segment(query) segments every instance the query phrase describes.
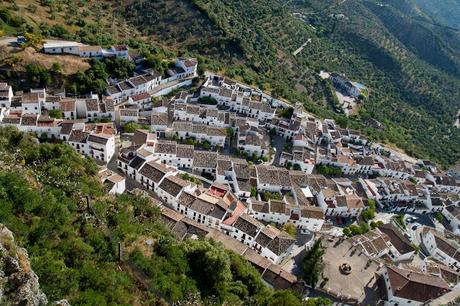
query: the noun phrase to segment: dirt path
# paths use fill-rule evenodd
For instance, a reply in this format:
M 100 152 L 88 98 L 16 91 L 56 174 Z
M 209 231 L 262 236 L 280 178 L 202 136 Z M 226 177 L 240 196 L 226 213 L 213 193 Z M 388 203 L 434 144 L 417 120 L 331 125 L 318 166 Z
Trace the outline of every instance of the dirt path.
M 307 44 L 311 42 L 311 38 L 310 38 L 296 50 L 293 53 L 294 57 L 295 56 L 303 50 L 307 45 Z

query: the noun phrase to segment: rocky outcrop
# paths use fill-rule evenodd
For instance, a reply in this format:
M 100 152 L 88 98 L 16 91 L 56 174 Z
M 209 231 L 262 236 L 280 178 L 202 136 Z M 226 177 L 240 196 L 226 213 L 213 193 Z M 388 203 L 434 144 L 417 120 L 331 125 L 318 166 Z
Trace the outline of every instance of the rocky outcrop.
M 18 247 L 15 242 L 12 232 L 2 224 L 0 224 L 0 305 L 22 305 L 20 306 L 46 305 L 48 302 L 46 295 L 40 290 L 38 277 L 31 269 L 27 251 L 23 248 Z

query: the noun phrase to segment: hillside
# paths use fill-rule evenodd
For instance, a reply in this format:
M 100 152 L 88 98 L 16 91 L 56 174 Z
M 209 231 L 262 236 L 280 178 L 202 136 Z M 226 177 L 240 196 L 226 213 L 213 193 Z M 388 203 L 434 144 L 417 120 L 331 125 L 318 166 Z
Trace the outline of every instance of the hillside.
M 460 108 L 458 88 L 460 84 L 459 38 L 457 34 L 448 29 L 435 27 L 417 9 L 410 1 L 389 1 L 382 7 L 375 1 L 341 1 L 339 5 L 334 1 L 253 1 L 246 3 L 239 1 L 177 1 L 130 1 L 121 13 L 127 20 L 148 35 L 152 35 L 159 41 L 171 39 L 158 29 L 169 28 L 178 33 L 177 37 L 198 37 L 173 16 L 177 8 L 183 8 L 180 14 L 182 20 L 190 20 L 205 25 L 205 34 L 214 33 L 208 43 L 198 45 L 182 39 L 173 39 L 176 46 L 195 55 L 206 55 L 227 65 L 208 65 L 211 69 L 223 70 L 226 74 L 271 91 L 275 95 L 304 102 L 307 109 L 324 116 L 332 116 L 325 100 L 324 89 L 314 74 L 321 69 L 345 73 L 351 78 L 370 86 L 372 94 L 361 113 L 361 118 L 373 117 L 386 125 L 384 133 L 368 129 L 361 120 L 349 120 L 350 125 L 368 132 L 374 139 L 393 142 L 415 156 L 430 156 L 444 164 L 455 163 L 460 158 L 460 132 L 452 127 L 456 111 Z M 311 42 L 296 56 L 291 54 L 310 38 Z M 229 41 L 233 41 L 232 48 L 225 45 Z M 143 18 L 148 11 L 149 18 Z
M 10 276 L 19 280 L 10 285 L 21 286 L 22 275 L 27 288 L 32 288 L 29 295 L 38 301 L 27 305 L 44 305 L 46 298 L 50 301 L 67 299 L 71 305 L 163 305 L 175 303 L 179 305 L 279 305 L 279 299 L 289 299 L 294 302 L 288 305 L 301 305 L 301 300 L 290 291 L 274 291 L 263 283 L 259 273 L 248 261 L 211 240 L 199 239 L 176 240 L 176 236 L 161 221 L 159 207 L 153 203 L 151 198 L 136 194 L 124 194 L 117 197 L 105 194 L 102 185 L 95 175 L 97 168 L 93 161 L 80 155 L 68 145 L 44 143 L 38 145 L 35 138 L 11 128 L 0 128 L 0 220 L 10 230 L 0 229 L 0 262 L 6 271 L 2 278 Z M 12 300 L 21 298 L 22 291 L 9 292 L 5 295 Z M 13 244 L 10 231 L 14 233 L 15 240 Z M 42 293 L 38 288 L 37 275 L 39 280 Z M 27 247 L 28 254 L 21 247 Z M 13 266 L 8 266 L 7 259 Z M 120 245 L 122 254 L 118 252 Z
M 31 268 L 26 249 L 20 247 L 16 244 L 13 233 L 1 223 L 0 226 L 0 292 L 2 293 L 0 297 L 0 304 L 5 305 L 37 305 L 41 304 L 46 305 L 48 302 L 46 295 L 41 291 L 37 276 Z
M 53 31 L 46 31 L 46 26 L 37 27 L 36 23 L 26 18 L 25 25 L 4 27 L 9 34 L 29 26 L 47 37 L 66 38 L 103 45 L 116 41 L 129 43 L 131 47 L 148 50 L 151 56 L 161 59 L 166 56 L 188 55 L 198 57 L 201 68 L 219 72 L 267 91 L 276 97 L 302 102 L 308 110 L 322 117 L 333 117 L 340 123 L 367 133 L 372 140 L 394 144 L 416 157 L 430 158 L 444 165 L 455 164 L 460 158 L 460 130 L 453 126 L 457 112 L 460 108 L 460 39 L 457 30 L 443 26 L 411 0 L 364 1 L 304 0 L 285 1 L 277 0 L 257 1 L 187 0 L 127 0 L 120 2 L 108 1 L 66 2 L 59 11 L 51 6 L 43 8 L 54 12 L 56 20 L 63 19 L 64 35 L 57 25 Z M 371 93 L 357 117 L 348 118 L 335 112 L 334 102 L 328 94 L 327 83 L 321 82 L 316 75 L 321 70 L 344 73 L 351 79 L 369 86 Z M 53 20 L 40 13 L 43 9 L 37 1 L 37 13 L 33 13 L 25 6 L 26 1 L 17 1 L 21 11 L 27 10 L 27 16 L 35 15 L 53 29 Z M 374 130 L 366 124 L 371 117 L 382 123 L 385 130 Z M 305 43 L 305 47 L 297 55 L 292 53 Z M 76 18 L 69 14 L 77 11 L 80 17 Z M 12 12 L 11 5 L 5 5 Z
M 460 0 L 415 0 L 416 4 L 427 14 L 429 15 L 440 23 L 460 30 Z

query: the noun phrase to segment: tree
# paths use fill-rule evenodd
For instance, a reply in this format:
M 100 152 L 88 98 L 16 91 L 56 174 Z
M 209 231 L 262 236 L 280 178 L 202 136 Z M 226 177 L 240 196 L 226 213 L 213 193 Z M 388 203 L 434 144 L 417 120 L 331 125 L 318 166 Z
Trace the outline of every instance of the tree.
M 394 218 L 397 224 L 398 224 L 403 228 L 405 228 L 406 224 L 405 225 L 404 215 L 400 214 L 397 214 Z
M 375 221 L 371 221 L 370 224 L 371 229 L 374 229 L 380 227 L 384 225 L 384 222 L 380 220 L 376 222 Z
M 324 251 L 321 244 L 321 239 L 318 239 L 307 252 L 301 264 L 302 273 L 302 277 L 306 282 L 306 283 L 312 287 L 315 287 L 319 280 L 322 272 L 324 268 L 323 259 Z
M 39 141 L 42 143 L 47 141 L 48 139 L 48 138 L 47 134 L 43 132 L 44 133 L 41 133 L 39 137 Z
M 319 174 L 330 176 L 340 176 L 342 172 L 341 168 L 330 165 L 322 164 L 320 164 L 315 166 L 316 172 Z
M 200 97 L 198 100 L 198 103 L 202 104 L 211 105 L 217 105 L 217 101 L 214 98 L 205 96 L 204 97 Z
M 123 126 L 123 131 L 126 133 L 134 133 L 137 129 L 141 129 L 142 127 L 143 126 L 135 122 L 129 122 Z
M 38 49 L 40 45 L 44 44 L 43 43 L 43 39 L 40 35 L 31 33 L 25 33 L 24 36 L 27 42 L 27 46 L 28 45 L 36 49 Z
M 29 4 L 27 7 L 27 10 L 32 13 L 35 13 L 37 9 L 37 6 L 33 4 Z
M 370 199 L 368 201 L 369 207 L 364 210 L 362 214 L 362 216 L 364 219 L 364 220 L 368 221 L 375 218 L 375 216 L 376 204 L 374 200 Z
M 197 282 L 197 284 L 201 291 L 205 293 L 205 295 L 215 295 L 225 290 L 232 277 L 230 266 L 230 259 L 223 249 L 216 246 L 214 242 L 205 240 L 190 240 L 183 246 L 190 266 L 192 275 Z
M 442 213 L 441 213 L 437 211 L 437 212 L 434 213 L 434 215 L 435 219 L 439 222 L 442 222 L 443 218 L 443 217 Z
M 302 300 L 293 292 L 289 290 L 279 290 L 274 293 L 268 300 L 267 306 L 297 306 L 302 305 Z
M 62 118 L 62 113 L 57 109 L 53 109 L 48 112 L 48 115 L 53 118 L 60 119 Z
M 230 127 L 226 129 L 227 136 L 229 140 L 228 142 L 231 143 L 232 137 L 233 139 L 234 133 L 233 128 Z
M 185 143 L 189 145 L 196 145 L 197 143 L 196 139 L 192 137 L 187 138 L 185 139 Z
M 309 297 L 305 302 L 304 300 L 303 306 L 330 306 L 333 304 L 332 301 L 326 298 L 322 297 L 315 298 Z
M 211 143 L 208 141 L 206 140 L 202 142 L 201 145 L 202 146 L 204 150 L 210 150 L 211 146 Z
M 52 79 L 50 74 L 48 70 L 42 66 L 38 64 L 32 63 L 28 63 L 25 67 L 27 75 L 28 81 L 37 86 L 45 87 L 51 84 Z
M 297 234 L 297 230 L 296 226 L 292 223 L 290 222 L 288 222 L 284 224 L 283 229 L 285 231 L 291 236 L 295 238 Z
M 344 228 L 343 232 L 345 236 L 351 237 L 352 236 L 364 234 L 368 232 L 370 228 L 370 226 L 366 223 L 368 222 L 361 221 L 357 224 L 353 224 L 345 228 Z
M 294 109 L 291 107 L 284 109 L 279 108 L 277 112 L 280 117 L 287 119 L 291 119 L 292 115 L 293 115 Z

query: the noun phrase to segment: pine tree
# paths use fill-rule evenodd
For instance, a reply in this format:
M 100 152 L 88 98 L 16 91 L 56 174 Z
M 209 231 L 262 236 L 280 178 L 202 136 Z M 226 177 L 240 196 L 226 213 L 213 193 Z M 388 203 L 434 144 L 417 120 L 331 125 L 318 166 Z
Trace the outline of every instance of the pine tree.
M 318 282 L 324 267 L 323 260 L 324 251 L 321 245 L 321 239 L 318 239 L 313 245 L 307 252 L 303 260 L 302 265 L 302 276 L 308 285 L 315 287 Z

